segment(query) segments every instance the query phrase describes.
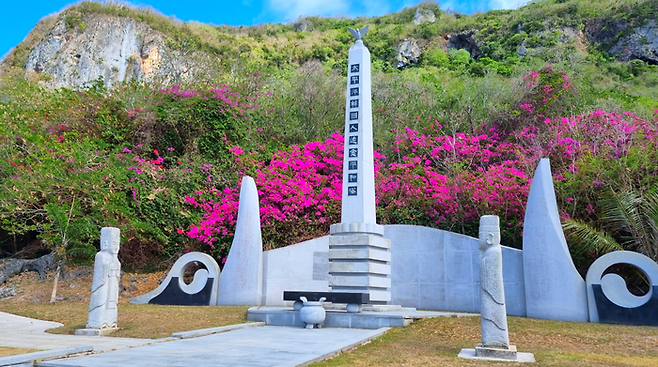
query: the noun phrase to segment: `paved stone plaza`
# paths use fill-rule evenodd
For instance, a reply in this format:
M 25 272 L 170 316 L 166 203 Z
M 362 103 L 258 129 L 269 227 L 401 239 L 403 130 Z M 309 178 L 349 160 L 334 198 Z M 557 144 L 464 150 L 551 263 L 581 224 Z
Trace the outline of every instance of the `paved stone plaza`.
M 301 366 L 325 359 L 340 352 L 360 345 L 383 334 L 389 328 L 382 328 L 373 330 L 336 328 L 309 329 L 273 326 L 246 327 L 235 330 L 203 336 L 195 336 L 202 333 L 181 333 L 178 338 L 169 338 L 156 340 L 104 337 L 96 337 L 48 334 L 43 330 L 61 325 L 60 324 L 0 313 L 0 324 L 3 330 L 12 330 L 12 332 L 4 332 L 0 338 L 0 345 L 7 346 L 40 349 L 61 349 L 64 357 L 66 351 L 75 346 L 85 346 L 94 350 L 94 354 L 37 362 L 37 366 L 65 367 L 70 366 L 100 367 L 105 366 L 171 366 L 198 366 L 264 366 Z M 14 365 L 19 356 L 0 357 L 0 366 Z
M 67 367 L 74 366 L 94 367 L 113 366 L 198 366 L 278 366 L 283 367 L 304 366 L 358 346 L 385 333 L 390 328 L 386 327 L 374 329 L 338 328 L 305 329 L 301 327 L 277 326 L 266 326 L 262 323 L 253 323 L 176 333 L 172 337 L 160 339 L 142 339 L 48 334 L 44 330 L 62 325 L 54 322 L 32 319 L 0 312 L 0 329 L 7 331 L 0 334 L 0 346 L 47 350 L 30 359 L 29 355 L 0 357 L 0 366 L 32 366 L 32 359 L 50 359 L 36 362 L 37 366 Z M 477 316 L 473 314 L 416 311 L 411 318 L 432 317 Z M 93 354 L 64 358 L 77 349 L 81 351 L 93 350 Z M 403 312 L 390 312 L 391 317 L 400 316 Z M 20 359 L 27 360 L 29 364 L 15 364 Z M 382 318 L 387 312 L 378 312 Z
M 374 330 L 329 328 L 323 329 L 310 329 L 270 326 L 253 327 L 217 334 L 154 344 L 142 347 L 125 349 L 99 354 L 38 363 L 42 367 L 62 367 L 75 366 L 98 367 L 133 366 L 150 366 L 155 367 L 164 366 L 179 367 L 232 366 L 270 367 L 279 366 L 301 366 L 325 359 L 343 350 L 357 346 L 384 333 L 386 328 Z

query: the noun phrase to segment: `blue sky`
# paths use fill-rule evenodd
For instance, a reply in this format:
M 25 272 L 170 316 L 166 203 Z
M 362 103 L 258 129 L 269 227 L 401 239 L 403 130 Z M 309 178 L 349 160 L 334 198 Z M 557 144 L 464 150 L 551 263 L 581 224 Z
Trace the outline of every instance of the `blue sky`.
M 273 0 L 189 0 L 185 1 L 159 0 L 134 0 L 129 3 L 138 6 L 149 6 L 168 16 L 172 16 L 183 21 L 197 21 L 205 23 L 236 25 L 251 25 L 270 22 L 275 23 L 283 23 L 294 20 L 303 15 L 335 16 L 342 15 L 353 17 L 362 15 L 376 16 L 398 11 L 408 6 L 413 6 L 422 0 Z M 0 54 L 2 58 L 16 45 L 22 41 L 41 18 L 50 14 L 55 13 L 76 2 L 68 0 L 26 0 L 22 1 L 4 0 L 0 17 Z M 450 9 L 466 14 L 494 9 L 514 9 L 528 0 L 448 0 L 439 2 L 442 9 Z

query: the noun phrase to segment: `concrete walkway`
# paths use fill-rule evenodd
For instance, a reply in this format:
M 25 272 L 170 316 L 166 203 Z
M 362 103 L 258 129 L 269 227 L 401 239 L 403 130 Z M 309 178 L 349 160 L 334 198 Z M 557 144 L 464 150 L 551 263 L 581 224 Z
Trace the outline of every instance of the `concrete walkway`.
M 222 367 L 226 366 L 241 367 L 285 367 L 304 366 L 316 361 L 323 360 L 340 352 L 357 346 L 384 333 L 388 328 L 374 330 L 330 328 L 310 329 L 276 326 L 260 326 L 200 337 L 171 341 L 135 348 L 129 348 L 98 354 L 41 362 L 36 366 L 45 367 L 106 367 L 129 366 L 172 367 Z
M 67 367 L 74 366 L 96 367 L 137 366 L 170 367 L 181 366 L 224 366 L 283 367 L 304 366 L 316 361 L 323 360 L 341 352 L 362 344 L 385 333 L 389 328 L 382 328 L 373 330 L 337 328 L 307 329 L 295 327 L 267 326 L 252 327 L 254 324 L 235 330 L 208 335 L 204 330 L 173 334 L 179 338 L 146 339 L 45 334 L 46 329 L 61 326 L 59 323 L 28 318 L 0 312 L 0 346 L 48 350 L 54 349 L 61 350 L 62 357 L 77 347 L 79 351 L 90 350 L 85 346 L 93 347 L 94 354 L 37 362 L 37 366 Z M 20 360 L 21 356 L 0 357 L 0 366 L 14 364 L 16 360 Z
M 46 329 L 62 326 L 58 323 L 33 319 L 0 312 L 0 346 L 36 349 L 45 351 L 0 358 L 0 366 L 32 366 L 35 360 L 38 367 L 114 367 L 119 366 L 184 367 L 193 366 L 198 367 L 213 366 L 288 367 L 305 366 L 313 362 L 323 360 L 341 352 L 358 346 L 385 333 L 390 328 L 370 325 L 371 329 L 344 328 L 337 327 L 317 329 L 306 329 L 299 326 L 273 326 L 260 322 L 175 333 L 170 338 L 156 339 L 138 339 L 92 336 L 58 335 L 45 333 Z M 446 316 L 470 316 L 475 314 L 418 311 L 410 309 L 397 312 L 366 312 L 358 317 L 366 317 L 371 314 L 370 318 L 377 319 L 384 317 L 401 319 L 404 323 L 396 326 L 403 326 L 418 318 Z
M 92 346 L 95 351 L 103 351 L 149 344 L 153 343 L 156 340 L 150 339 L 121 338 L 109 337 L 99 337 L 51 334 L 45 332 L 45 330 L 62 326 L 62 324 L 55 322 L 33 319 L 2 312 L 0 312 L 0 346 L 44 350 L 64 348 L 76 346 Z

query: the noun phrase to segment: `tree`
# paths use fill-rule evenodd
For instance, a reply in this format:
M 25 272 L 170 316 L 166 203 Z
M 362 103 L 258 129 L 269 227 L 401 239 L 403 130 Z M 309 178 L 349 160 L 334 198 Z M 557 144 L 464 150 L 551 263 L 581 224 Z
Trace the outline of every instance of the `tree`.
M 91 233 L 94 228 L 88 221 L 82 218 L 71 220 L 74 213 L 75 197 L 67 214 L 67 208 L 53 203 L 44 204 L 44 208 L 48 215 L 50 222 L 44 226 L 44 232 L 41 236 L 45 241 L 55 247 L 55 254 L 58 259 L 57 266 L 50 303 L 55 303 L 58 283 L 62 264 L 66 263 L 70 257 L 77 257 L 84 253 L 84 258 L 90 258 L 95 252 L 95 247 L 90 244 Z
M 572 250 L 576 254 L 593 250 L 599 253 L 603 253 L 618 250 L 627 250 L 639 252 L 658 262 L 658 193 L 652 193 L 643 195 L 633 190 L 618 192 L 611 190 L 598 201 L 601 209 L 600 226 L 596 227 L 578 220 L 570 219 L 565 222 L 563 226 L 573 244 Z

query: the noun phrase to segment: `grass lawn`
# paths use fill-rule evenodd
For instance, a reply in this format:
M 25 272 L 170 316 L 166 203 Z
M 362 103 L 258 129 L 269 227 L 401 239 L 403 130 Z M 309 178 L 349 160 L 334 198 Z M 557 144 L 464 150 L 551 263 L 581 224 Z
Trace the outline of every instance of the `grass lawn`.
M 247 306 L 195 306 L 134 305 L 126 302 L 119 305 L 118 321 L 120 329 L 110 335 L 116 337 L 155 338 L 169 337 L 173 332 L 185 331 L 241 323 L 246 322 Z M 88 302 L 61 302 L 54 305 L 46 304 L 36 304 L 25 307 L 0 303 L 0 311 L 38 319 L 60 322 L 65 326 L 48 330 L 48 332 L 58 334 L 74 334 L 76 329 L 84 328 L 87 320 L 88 311 Z
M 0 345 L 0 357 L 29 353 L 36 352 L 39 350 L 22 348 L 6 347 L 1 347 Z
M 565 322 L 514 317 L 509 317 L 510 342 L 517 346 L 518 351 L 533 353 L 537 361 L 536 366 L 658 366 L 658 327 L 629 326 Z M 462 348 L 473 348 L 480 340 L 480 321 L 479 317 L 445 317 L 418 321 L 405 328 L 393 329 L 383 336 L 350 352 L 341 354 L 329 360 L 311 365 L 316 367 L 327 366 L 466 366 L 510 365 L 507 362 L 496 362 L 468 360 L 456 358 Z

